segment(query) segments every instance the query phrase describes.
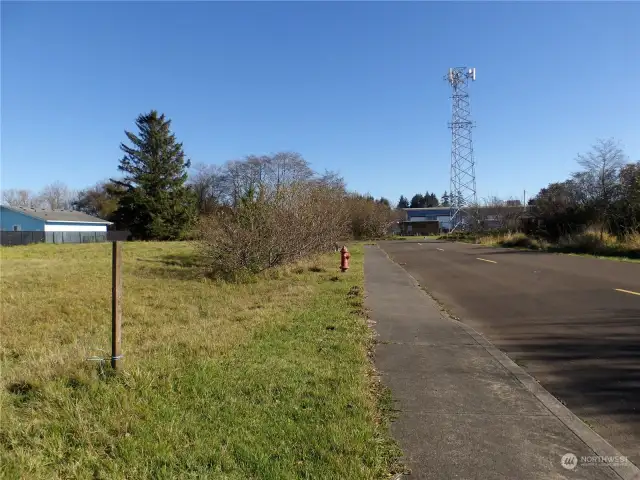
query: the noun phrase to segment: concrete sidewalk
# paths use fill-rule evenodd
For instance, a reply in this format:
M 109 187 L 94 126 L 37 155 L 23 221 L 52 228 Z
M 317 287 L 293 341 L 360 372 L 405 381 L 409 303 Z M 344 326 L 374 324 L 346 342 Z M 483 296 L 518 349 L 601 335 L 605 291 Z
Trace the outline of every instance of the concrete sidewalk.
M 436 304 L 401 267 L 390 260 L 383 251 L 373 245 L 365 250 L 365 277 L 366 303 L 378 335 L 375 362 L 385 384 L 390 387 L 400 415 L 391 427 L 405 454 L 405 462 L 412 472 L 406 478 L 437 479 L 621 479 L 640 478 L 636 467 L 622 459 L 613 465 L 597 464 L 597 456 L 620 454 L 575 417 L 522 370 L 472 329 L 443 315 Z M 560 461 L 565 454 L 574 454 L 578 459 L 573 468 L 565 468 Z M 581 457 L 592 457 L 592 464 L 581 463 Z

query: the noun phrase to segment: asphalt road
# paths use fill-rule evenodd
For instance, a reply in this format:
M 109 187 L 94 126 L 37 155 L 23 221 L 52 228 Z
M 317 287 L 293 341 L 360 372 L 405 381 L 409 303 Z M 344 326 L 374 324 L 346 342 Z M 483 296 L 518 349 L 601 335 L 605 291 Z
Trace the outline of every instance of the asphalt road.
M 404 268 L 452 314 L 481 333 L 534 377 L 550 392 L 636 465 L 640 465 L 640 264 L 564 255 L 485 247 L 467 244 L 423 240 L 381 242 L 380 246 L 390 257 Z

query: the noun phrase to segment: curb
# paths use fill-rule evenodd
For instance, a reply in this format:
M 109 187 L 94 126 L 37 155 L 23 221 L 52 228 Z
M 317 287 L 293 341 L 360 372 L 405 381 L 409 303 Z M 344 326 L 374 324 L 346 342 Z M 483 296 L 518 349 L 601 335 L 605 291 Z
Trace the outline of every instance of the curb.
M 622 454 L 581 420 L 541 385 L 530 375 L 503 352 L 496 347 L 480 333 L 468 325 L 454 318 L 444 310 L 430 293 L 421 286 L 417 279 L 395 261 L 382 249 L 376 245 L 393 263 L 403 269 L 410 278 L 412 282 L 434 305 L 438 310 L 443 318 L 458 325 L 467 333 L 507 370 L 557 418 L 597 455 L 604 457 L 625 457 Z M 622 465 L 606 463 L 622 480 L 640 480 L 640 469 L 628 460 L 626 464 Z

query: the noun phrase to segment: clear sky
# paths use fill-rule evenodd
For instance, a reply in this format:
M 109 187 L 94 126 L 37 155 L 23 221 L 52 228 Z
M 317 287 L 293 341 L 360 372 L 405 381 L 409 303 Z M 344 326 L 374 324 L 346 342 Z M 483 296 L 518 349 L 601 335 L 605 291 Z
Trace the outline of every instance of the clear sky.
M 440 194 L 449 188 L 450 136 L 450 91 L 443 77 L 450 66 L 476 66 L 478 79 L 471 87 L 478 194 L 522 197 L 524 189 L 531 195 L 550 182 L 561 180 L 577 168 L 574 159 L 598 138 L 616 137 L 633 160 L 640 159 L 640 2 L 560 3 L 513 3 L 248 2 L 78 2 L 2 2 L 2 187 L 38 189 L 56 179 L 78 189 L 115 175 L 125 128 L 132 131 L 137 114 L 153 109 L 166 113 L 192 162 L 219 163 L 246 155 L 297 150 L 318 170 L 339 170 L 352 189 L 392 199 L 427 190 Z

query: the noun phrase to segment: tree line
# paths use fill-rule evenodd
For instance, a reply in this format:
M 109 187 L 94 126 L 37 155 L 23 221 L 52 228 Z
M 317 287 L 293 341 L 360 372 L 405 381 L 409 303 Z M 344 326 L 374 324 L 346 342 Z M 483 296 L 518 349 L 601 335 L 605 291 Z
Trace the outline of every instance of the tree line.
M 138 116 L 135 122 L 137 132 L 125 131 L 126 140 L 120 144 L 122 156 L 117 167 L 120 175 L 75 193 L 58 181 L 35 196 L 26 190 L 3 191 L 3 203 L 15 206 L 56 209 L 74 209 L 114 222 L 118 229 L 128 229 L 136 240 L 171 240 L 198 237 L 208 245 L 208 257 L 223 270 L 234 271 L 241 267 L 254 272 L 312 253 L 332 248 L 336 241 L 350 237 L 365 238 L 384 236 L 396 215 L 387 199 L 349 191 L 343 178 L 331 171 L 315 172 L 300 153 L 285 151 L 269 155 L 251 155 L 219 165 L 192 164 L 171 129 L 171 121 L 156 110 Z
M 417 193 L 409 200 L 403 195 L 401 195 L 395 208 L 401 209 L 406 208 L 420 208 L 443 207 L 448 207 L 450 204 L 450 195 L 445 191 L 439 199 L 435 193 L 425 192 L 425 194 Z
M 577 162 L 580 168 L 564 181 L 551 183 L 530 200 L 531 212 L 534 216 L 541 220 L 542 226 L 540 233 L 554 239 L 582 231 L 587 227 L 595 228 L 600 234 L 601 239 L 607 232 L 620 237 L 636 234 L 640 231 L 640 161 L 632 162 L 615 140 L 611 138 L 597 141 L 588 152 L 578 155 Z
M 3 191 L 3 203 L 15 206 L 54 209 L 74 209 L 114 222 L 118 228 L 130 230 L 134 238 L 148 240 L 173 240 L 211 232 L 212 228 L 203 228 L 203 219 L 219 219 L 223 213 L 227 221 L 239 212 L 255 212 L 268 206 L 272 215 L 289 215 L 274 222 L 295 231 L 290 221 L 319 232 L 333 224 L 330 237 L 354 236 L 361 238 L 380 236 L 402 215 L 391 207 L 389 200 L 349 191 L 343 179 L 335 171 L 315 172 L 300 153 L 284 151 L 269 155 L 251 155 L 219 165 L 197 164 L 193 167 L 171 129 L 171 121 L 155 110 L 136 117 L 137 133 L 125 131 L 126 141 L 119 145 L 123 154 L 118 165 L 119 176 L 74 193 L 62 182 L 54 182 L 37 193 L 18 189 Z M 598 140 L 588 153 L 578 155 L 577 162 L 580 168 L 565 181 L 552 183 L 530 199 L 528 212 L 539 221 L 539 234 L 553 238 L 577 232 L 588 226 L 596 227 L 602 235 L 610 233 L 620 236 L 639 232 L 640 225 L 640 161 L 631 162 L 614 139 Z M 446 191 L 438 198 L 433 192 L 414 194 L 410 200 L 402 194 L 395 208 L 425 208 L 450 206 L 451 196 Z M 485 199 L 486 206 L 506 208 L 521 205 L 519 200 Z M 319 243 L 297 238 L 302 247 Z M 257 218 L 246 224 L 238 218 L 239 224 L 253 228 Z M 316 204 L 321 201 L 333 206 L 330 211 Z M 305 217 L 301 210 L 315 213 L 318 218 Z M 284 199 L 298 208 L 292 210 L 282 203 Z M 317 224 L 320 218 L 325 222 L 322 227 Z
M 615 138 L 598 139 L 590 150 L 577 156 L 576 161 L 578 168 L 564 181 L 554 182 L 543 188 L 527 202 L 526 214 L 537 226 L 532 230 L 535 234 L 553 241 L 589 230 L 597 231 L 601 239 L 608 233 L 621 239 L 640 233 L 640 161 L 631 161 Z M 505 226 L 518 224 L 526 210 L 512 208 L 524 206 L 521 200 L 512 198 L 506 200 L 491 196 L 480 201 L 476 207 L 490 207 L 493 217 L 500 217 L 492 223 Z M 424 208 L 450 205 L 451 197 L 446 191 L 439 199 L 432 193 L 416 194 L 410 200 L 402 194 L 396 208 Z
M 77 197 L 77 193 L 72 191 L 67 185 L 62 182 L 57 181 L 45 186 L 43 189 L 36 193 L 26 189 L 10 189 L 2 191 L 2 200 L 4 204 L 17 207 L 48 209 L 54 210 L 61 209 L 71 209 L 75 200 Z

